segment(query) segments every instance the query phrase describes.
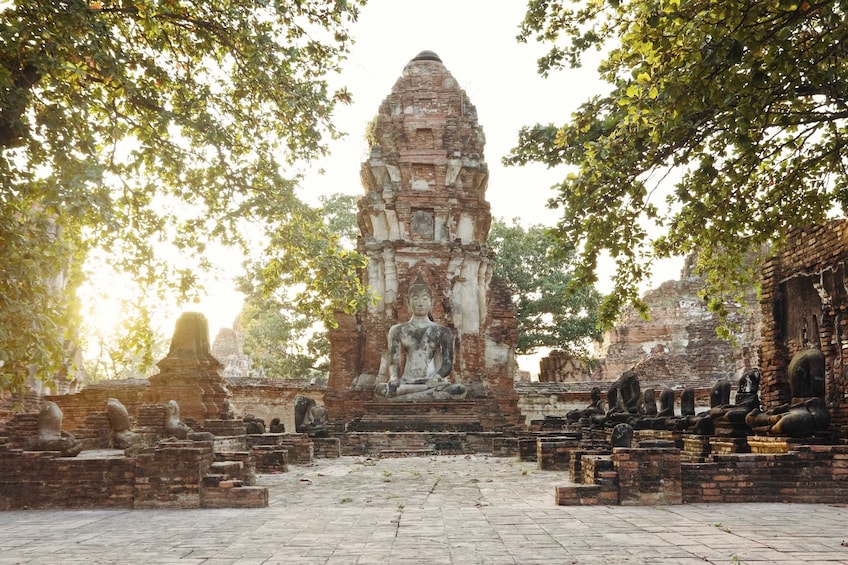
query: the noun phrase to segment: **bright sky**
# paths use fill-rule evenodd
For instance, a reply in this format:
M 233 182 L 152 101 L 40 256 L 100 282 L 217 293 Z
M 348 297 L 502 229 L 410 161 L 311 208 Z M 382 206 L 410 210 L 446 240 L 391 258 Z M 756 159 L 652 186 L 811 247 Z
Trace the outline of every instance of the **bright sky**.
M 485 154 L 490 170 L 488 196 L 495 217 L 520 216 L 525 223 L 552 223 L 557 215 L 544 207 L 552 186 L 562 175 L 541 167 L 504 167 L 499 161 L 515 144 L 520 127 L 538 122 L 562 122 L 591 93 L 603 88 L 592 69 L 568 72 L 546 80 L 536 74 L 536 60 L 545 50 L 534 43 L 521 45 L 514 39 L 525 8 L 521 2 L 448 1 L 370 0 L 354 29 L 356 42 L 340 80 L 353 92 L 354 104 L 338 109 L 336 123 L 340 129 L 349 133 L 348 139 L 334 144 L 332 156 L 320 163 L 327 171 L 323 177 L 313 176 L 305 185 L 306 193 L 332 191 L 360 194 L 359 168 L 366 155 L 363 132 L 409 61 L 423 50 L 435 51 L 475 105 L 487 139 Z
M 565 176 L 564 170 L 547 170 L 544 166 L 504 167 L 500 160 L 516 143 L 518 130 L 525 125 L 553 122 L 562 125 L 579 105 L 594 94 L 604 92 L 605 84 L 596 77 L 597 61 L 589 62 L 583 69 L 563 71 L 545 80 L 536 73 L 536 61 L 546 50 L 536 43 L 521 44 L 514 40 L 526 6 L 526 2 L 495 0 L 369 0 L 353 29 L 356 40 L 337 85 L 345 85 L 353 95 L 353 104 L 338 108 L 335 123 L 340 130 L 349 133 L 346 139 L 331 143 L 331 155 L 314 167 L 303 184 L 303 199 L 317 203 L 317 195 L 334 193 L 363 194 L 358 173 L 365 154 L 364 130 L 408 62 L 422 50 L 435 51 L 475 105 L 487 139 L 485 154 L 490 173 L 487 195 L 494 217 L 508 219 L 518 217 L 524 225 L 539 224 L 552 225 L 559 216 L 544 205 L 553 193 L 550 188 Z M 221 327 L 230 327 L 241 307 L 240 299 L 224 280 L 208 300 L 191 308 L 203 312 L 209 320 L 212 340 Z M 655 272 L 655 281 L 679 278 L 679 263 L 673 263 Z M 323 175 L 316 173 L 321 167 L 326 171 Z

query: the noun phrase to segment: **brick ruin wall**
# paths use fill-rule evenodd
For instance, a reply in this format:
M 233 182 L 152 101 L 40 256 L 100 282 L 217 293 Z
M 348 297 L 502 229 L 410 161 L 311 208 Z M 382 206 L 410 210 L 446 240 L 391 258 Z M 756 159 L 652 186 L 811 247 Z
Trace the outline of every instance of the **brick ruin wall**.
M 646 292 L 642 298 L 649 305 L 651 317 L 645 321 L 634 309 L 624 313 L 620 322 L 605 334 L 599 353 L 602 365 L 593 374 L 592 381 L 614 381 L 625 371 L 636 367 L 643 388 L 668 386 L 709 388 L 718 380 L 724 378 L 735 380 L 743 371 L 759 365 L 759 306 L 753 293 L 743 309 L 731 307 L 728 321 L 740 324 L 735 345 L 718 337 L 716 331 L 720 322 L 698 295 L 704 280 L 693 275 L 685 267 L 681 280 L 664 282 L 657 288 Z
M 712 461 L 704 463 L 682 464 L 683 501 L 687 503 L 723 503 L 768 502 L 832 504 L 844 504 L 848 497 L 848 446 L 812 445 L 798 447 L 796 451 L 784 454 L 733 454 L 713 456 Z
M 767 409 L 791 401 L 787 369 L 792 356 L 806 346 L 820 347 L 825 357 L 825 401 L 832 418 L 831 429 L 842 437 L 848 436 L 848 332 L 848 278 L 845 266 L 848 261 L 848 220 L 834 220 L 827 224 L 792 230 L 786 237 L 786 245 L 780 254 L 767 260 L 762 269 L 761 314 L 762 322 L 762 378 L 760 390 L 763 403 Z
M 57 457 L 57 452 L 35 452 L 16 449 L 0 451 L 0 511 L 31 509 L 99 509 L 265 507 L 268 501 L 267 488 L 247 486 L 235 488 L 209 482 L 207 472 L 214 468 L 215 458 L 212 441 L 172 441 L 162 443 L 133 457 L 118 457 L 106 454 L 74 457 Z
M 779 454 L 736 454 L 714 455 L 705 462 L 684 461 L 681 450 L 658 448 L 616 448 L 602 452 L 579 446 L 569 445 L 562 449 L 557 462 L 546 461 L 547 466 L 567 464 L 574 482 L 555 487 L 557 505 L 590 505 L 605 504 L 638 505 L 710 503 L 773 503 L 844 504 L 848 497 L 848 445 L 799 445 L 791 452 Z
M 313 384 L 303 380 L 287 380 L 231 378 L 224 380 L 231 395 L 230 401 L 237 418 L 249 414 L 264 420 L 267 426 L 275 416 L 284 424 L 287 432 L 295 432 L 294 406 L 294 398 L 299 395 L 311 398 L 320 404 L 325 390 L 323 383 Z M 77 394 L 50 396 L 44 398 L 56 403 L 63 412 L 63 429 L 72 432 L 83 428 L 88 417 L 93 413 L 104 412 L 107 398 L 116 398 L 124 404 L 132 418 L 136 417 L 141 406 L 151 402 L 149 395 L 150 383 L 142 379 L 128 380 L 102 381 L 88 386 Z M 30 402 L 34 411 L 38 410 L 36 402 Z
M 550 382 L 578 382 L 592 381 L 593 377 L 591 369 L 586 362 L 579 358 L 559 350 L 554 350 L 546 357 L 540 359 L 539 376 L 538 381 L 547 383 Z

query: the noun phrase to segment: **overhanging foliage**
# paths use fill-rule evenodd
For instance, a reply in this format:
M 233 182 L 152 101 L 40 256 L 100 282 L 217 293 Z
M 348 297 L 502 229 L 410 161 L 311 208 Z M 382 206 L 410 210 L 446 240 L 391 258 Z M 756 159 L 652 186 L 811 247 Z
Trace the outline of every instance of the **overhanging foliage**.
M 848 153 L 845 149 L 848 123 L 848 32 L 847 2 L 659 0 L 609 1 L 530 0 L 519 40 L 534 38 L 552 47 L 538 65 L 543 75 L 578 63 L 588 49 L 605 49 L 599 73 L 611 86 L 611 92 L 587 100 L 564 126 L 538 125 L 521 130 L 518 145 L 505 161 L 516 165 L 532 161 L 574 167 L 557 189 L 551 205 L 563 210 L 555 235 L 564 250 L 578 250 L 578 281 L 595 281 L 599 258 L 607 252 L 617 263 L 613 289 L 601 308 L 601 320 L 609 325 L 624 305 L 632 304 L 645 311 L 638 294 L 639 283 L 647 277 L 653 259 L 698 252 L 697 270 L 706 277 L 704 296 L 718 314 L 725 314 L 724 303 L 741 295 L 756 282 L 757 272 L 745 262 L 747 252 L 779 243 L 789 227 L 822 221 L 827 215 L 848 205 Z
M 330 122 L 333 105 L 350 99 L 347 91 L 329 92 L 325 76 L 334 71 L 350 45 L 348 26 L 356 19 L 358 2 L 312 0 L 292 2 L 154 1 L 117 2 L 68 0 L 44 2 L 21 1 L 5 3 L 0 14 L 0 233 L 4 283 L 0 284 L 0 348 L 6 381 L 21 384 L 21 371 L 30 367 L 47 379 L 63 359 L 62 348 L 75 311 L 74 290 L 82 278 L 72 276 L 92 248 L 108 249 L 114 268 L 131 273 L 140 292 L 189 298 L 198 287 L 198 272 L 212 261 L 204 256 L 209 240 L 249 248 L 244 226 L 258 225 L 271 235 L 269 253 L 279 259 L 277 267 L 303 286 L 299 300 L 327 319 L 334 307 L 353 308 L 365 293 L 357 282 L 345 279 L 361 261 L 355 254 L 342 251 L 326 233 L 318 215 L 294 196 L 296 176 L 287 171 L 290 164 L 324 153 L 326 137 L 337 135 Z M 42 237 L 39 224 L 49 222 L 61 239 Z M 64 278 L 63 285 L 48 290 L 42 281 Z M 169 256 L 160 252 L 164 243 L 177 251 Z

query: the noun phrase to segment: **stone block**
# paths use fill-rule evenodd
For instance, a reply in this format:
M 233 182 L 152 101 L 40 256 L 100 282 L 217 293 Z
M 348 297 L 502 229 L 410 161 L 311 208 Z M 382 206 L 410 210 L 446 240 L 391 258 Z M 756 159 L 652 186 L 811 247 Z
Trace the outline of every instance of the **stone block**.
M 668 449 L 656 448 L 645 449 L 635 448 L 614 448 L 611 458 L 615 469 L 618 473 L 619 495 L 620 505 L 682 504 L 682 490 L 680 449 L 672 448 Z
M 243 469 L 243 464 L 238 461 L 216 461 L 211 464 L 209 471 L 213 473 L 221 474 L 230 477 L 240 477 Z
M 492 439 L 492 451 L 493 455 L 503 457 L 518 457 L 519 454 L 518 439 L 514 437 L 501 437 Z
M 341 454 L 340 441 L 338 438 L 312 438 L 314 453 L 315 458 L 339 458 Z
M 272 474 L 288 472 L 288 449 L 280 448 L 273 446 L 257 446 L 252 449 L 252 454 L 255 461 L 255 468 L 258 473 Z
M 564 486 L 557 486 L 555 490 L 555 504 L 562 506 L 598 505 L 600 501 L 601 489 L 599 486 L 591 485 L 568 485 Z
M 217 488 L 208 488 L 203 490 L 202 504 L 202 508 L 210 509 L 221 508 L 264 508 L 268 506 L 268 489 L 265 487 L 249 487 Z
M 576 449 L 579 443 L 576 439 L 570 439 L 548 437 L 537 439 L 537 465 L 540 470 L 559 470 L 564 471 L 569 470 L 569 463 L 571 450 Z

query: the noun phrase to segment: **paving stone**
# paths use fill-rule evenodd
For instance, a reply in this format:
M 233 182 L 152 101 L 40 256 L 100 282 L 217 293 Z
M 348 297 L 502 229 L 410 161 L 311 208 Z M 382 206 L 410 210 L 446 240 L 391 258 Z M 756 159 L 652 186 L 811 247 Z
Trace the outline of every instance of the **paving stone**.
M 258 483 L 269 488 L 270 507 L 259 509 L 40 511 L 0 512 L 0 565 L 57 563 L 114 565 L 145 563 L 182 565 L 317 564 L 495 564 L 658 564 L 663 565 L 730 564 L 735 556 L 745 565 L 815 563 L 848 565 L 848 529 L 848 505 L 740 504 L 702 504 L 648 507 L 556 507 L 554 486 L 562 483 L 562 473 L 536 470 L 536 463 L 476 455 L 368 460 L 361 458 L 318 459 L 314 465 L 292 465 L 289 473 L 258 476 Z

